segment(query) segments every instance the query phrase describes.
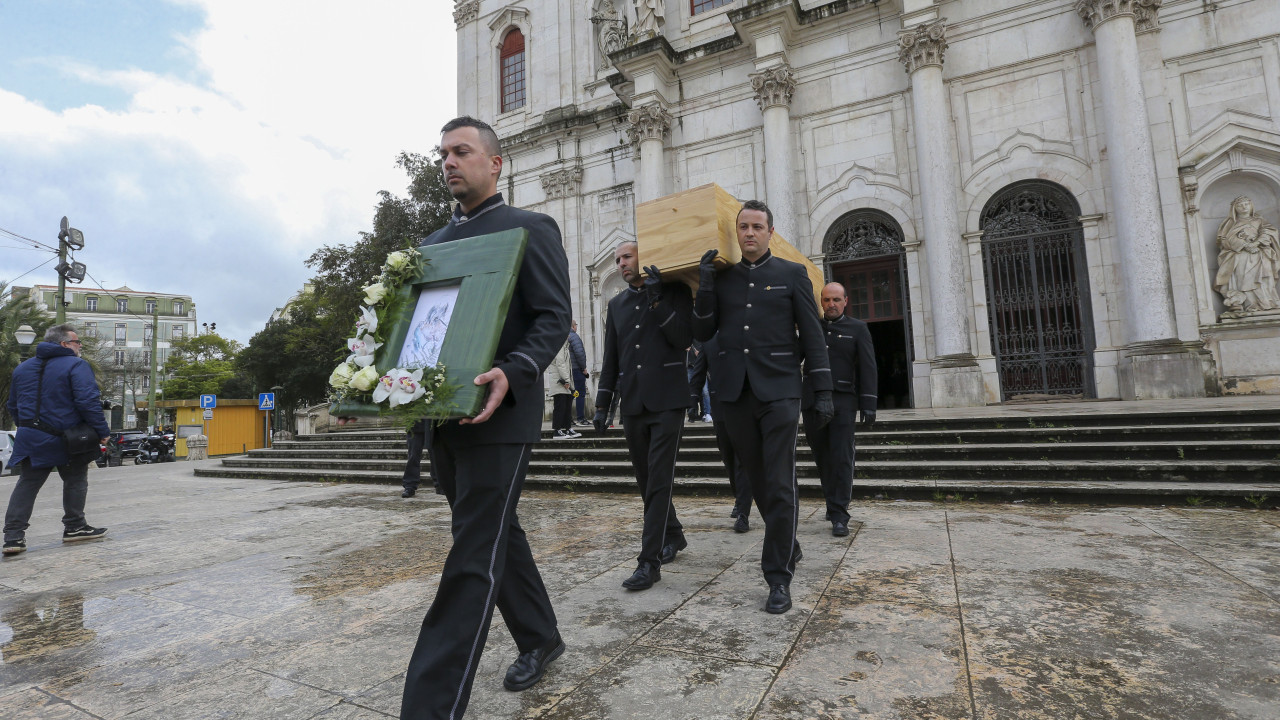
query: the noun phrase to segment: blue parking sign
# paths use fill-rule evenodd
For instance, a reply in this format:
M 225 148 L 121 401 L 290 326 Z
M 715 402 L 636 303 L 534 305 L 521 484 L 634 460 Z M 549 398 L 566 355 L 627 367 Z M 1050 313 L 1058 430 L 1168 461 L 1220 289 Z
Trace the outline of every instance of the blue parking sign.
M 259 393 L 258 398 L 258 410 L 274 410 L 274 406 L 275 402 L 274 397 L 275 393 Z
M 216 395 L 210 394 L 205 394 L 200 396 L 199 403 L 200 401 L 200 408 L 205 409 L 211 409 L 216 408 Z

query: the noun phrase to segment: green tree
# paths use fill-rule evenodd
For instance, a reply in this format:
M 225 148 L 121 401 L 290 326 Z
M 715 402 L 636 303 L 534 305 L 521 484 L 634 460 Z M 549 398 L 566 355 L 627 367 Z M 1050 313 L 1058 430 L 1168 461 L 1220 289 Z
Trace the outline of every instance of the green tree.
M 363 295 L 361 289 L 379 273 L 388 253 L 415 245 L 448 222 L 452 200 L 437 162 L 430 156 L 402 152 L 395 163 L 409 176 L 406 198 L 384 191 L 379 192 L 371 232 L 362 232 L 353 244 L 326 245 L 313 253 L 305 262 L 315 273 L 312 292 L 306 293 L 289 306 L 288 317 L 274 321 L 252 338 L 240 357 L 239 368 L 260 389 L 283 385 L 285 401 L 290 406 L 324 401 L 328 393 L 328 378 L 334 367 L 346 356 L 346 341 L 352 331 Z
M 243 389 L 250 386 L 245 379 L 239 377 L 236 360 L 243 347 L 238 343 L 213 332 L 173 341 L 170 353 L 164 367 L 164 374 L 169 377 L 161 384 L 165 400 L 193 399 L 202 394 L 220 394 L 231 397 L 241 393 L 228 395 L 223 388 L 230 388 L 244 392 L 241 397 L 249 395 Z
M 35 345 L 42 339 L 46 329 L 54 324 L 54 315 L 39 309 L 35 302 L 28 296 L 15 296 L 8 291 L 8 283 L 0 280 L 0 428 L 14 428 L 14 419 L 9 417 L 6 407 L 13 371 L 22 360 L 33 356 Z M 30 326 L 36 332 L 36 341 L 25 348 L 18 343 L 13 333 L 24 324 Z

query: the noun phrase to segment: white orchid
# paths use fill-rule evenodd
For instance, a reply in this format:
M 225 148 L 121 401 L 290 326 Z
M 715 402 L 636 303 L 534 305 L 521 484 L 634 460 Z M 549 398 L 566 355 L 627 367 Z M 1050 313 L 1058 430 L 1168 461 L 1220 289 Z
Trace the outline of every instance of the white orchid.
M 423 396 L 426 392 L 421 383 L 422 373 L 420 369 L 412 372 L 399 368 L 394 368 L 379 379 L 377 388 L 373 391 L 372 400 L 379 403 L 385 400 L 392 407 L 409 403 Z
M 362 368 L 354 374 L 350 381 L 349 386 L 357 390 L 364 391 L 369 391 L 379 382 L 379 375 L 375 367 L 368 366 Z
M 339 389 L 343 389 L 348 387 L 351 379 L 358 368 L 351 363 L 345 362 L 335 368 L 329 379 L 329 384 L 333 387 Z
M 377 329 L 378 325 L 378 320 L 376 312 L 371 307 L 360 307 L 361 316 L 356 322 L 356 334 L 359 336 L 372 336 Z
M 362 288 L 365 294 L 365 304 L 371 306 L 376 305 L 384 299 L 387 293 L 387 288 L 382 282 L 376 282 Z
M 362 368 L 370 367 L 374 363 L 376 350 L 381 347 L 382 343 L 376 343 L 370 335 L 363 335 L 358 338 L 351 338 L 347 340 L 347 345 L 351 354 L 346 361 Z

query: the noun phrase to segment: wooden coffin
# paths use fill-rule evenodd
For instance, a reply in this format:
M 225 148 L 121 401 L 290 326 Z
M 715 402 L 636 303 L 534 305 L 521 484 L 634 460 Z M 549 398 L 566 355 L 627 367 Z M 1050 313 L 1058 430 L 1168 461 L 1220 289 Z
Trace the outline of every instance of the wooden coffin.
M 722 188 L 713 183 L 640 204 L 636 208 L 638 257 L 642 266 L 656 265 L 666 279 L 682 281 L 696 291 L 699 279 L 698 266 L 703 253 L 713 248 L 718 250 L 717 265 L 722 268 L 741 261 L 741 254 L 736 235 L 736 219 L 742 203 Z M 821 288 L 825 281 L 822 271 L 775 231 L 770 241 L 770 251 L 776 256 L 805 266 L 814 291 L 815 303 L 820 303 Z

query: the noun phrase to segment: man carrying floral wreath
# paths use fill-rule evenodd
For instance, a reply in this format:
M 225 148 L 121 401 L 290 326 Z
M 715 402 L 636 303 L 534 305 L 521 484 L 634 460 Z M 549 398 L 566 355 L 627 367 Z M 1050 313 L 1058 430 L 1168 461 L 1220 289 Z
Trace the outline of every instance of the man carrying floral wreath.
M 475 384 L 488 387 L 484 406 L 476 417 L 446 422 L 430 430 L 428 441 L 434 477 L 449 502 L 453 516 L 453 545 L 445 562 L 435 599 L 426 615 L 408 667 L 401 711 L 403 720 L 438 720 L 463 717 L 496 603 L 521 654 L 505 673 L 504 688 L 521 691 L 540 681 L 549 664 L 564 651 L 551 603 L 516 513 L 532 445 L 540 440 L 543 411 L 543 373 L 564 343 L 571 325 L 570 280 L 559 228 L 552 217 L 507 206 L 496 188 L 503 164 L 498 138 L 490 126 L 471 117 L 460 117 L 443 126 L 440 148 L 444 178 L 458 204 L 448 224 L 421 243 L 427 246 L 518 228 L 528 229 L 528 242 L 491 369 L 475 378 Z

